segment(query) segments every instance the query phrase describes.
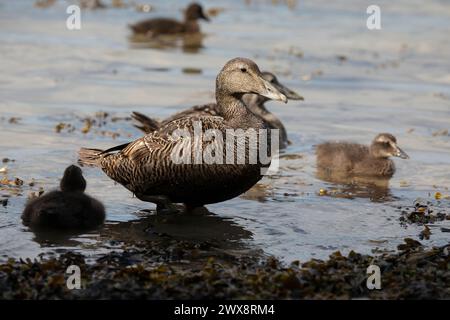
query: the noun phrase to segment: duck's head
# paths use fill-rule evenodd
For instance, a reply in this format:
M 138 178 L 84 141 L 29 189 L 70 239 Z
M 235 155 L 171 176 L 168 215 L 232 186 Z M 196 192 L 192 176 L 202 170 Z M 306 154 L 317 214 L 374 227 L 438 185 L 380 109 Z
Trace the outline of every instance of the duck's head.
M 262 74 L 263 78 L 273 85 L 280 92 L 286 96 L 288 100 L 304 100 L 304 98 L 300 95 L 299 94 L 280 83 L 275 75 L 269 72 L 264 71 L 266 72 L 262 72 Z
M 61 180 L 60 185 L 61 191 L 70 192 L 82 192 L 85 190 L 86 186 L 86 181 L 82 175 L 82 171 L 81 170 L 78 166 L 72 165 L 66 168 L 62 179 Z
M 397 157 L 404 159 L 408 159 L 409 157 L 402 149 L 398 147 L 396 138 L 392 135 L 388 133 L 381 133 L 376 136 L 371 145 L 371 152 L 375 157 L 380 158 L 387 158 L 392 156 Z
M 203 9 L 201 5 L 197 3 L 191 3 L 187 8 L 185 12 L 185 19 L 189 21 L 200 19 L 205 19 L 203 20 L 209 21 L 209 18 L 204 14 Z
M 278 100 L 287 103 L 287 97 L 277 89 L 277 88 L 264 78 L 257 65 L 252 60 L 244 58 L 236 58 L 227 62 L 217 77 L 216 82 L 216 89 L 217 93 L 231 95 L 241 98 L 242 94 L 251 93 L 260 95 L 272 100 Z

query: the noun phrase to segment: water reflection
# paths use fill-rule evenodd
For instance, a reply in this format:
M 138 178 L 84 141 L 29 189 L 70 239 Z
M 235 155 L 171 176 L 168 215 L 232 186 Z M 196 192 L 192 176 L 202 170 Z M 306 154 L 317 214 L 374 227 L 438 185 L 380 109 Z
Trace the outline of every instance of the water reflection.
M 200 34 L 181 35 L 183 36 L 175 35 L 164 35 L 152 38 L 141 34 L 137 34 L 129 36 L 129 40 L 131 48 L 140 49 L 156 49 L 165 50 L 172 49 L 181 48 L 183 52 L 188 53 L 198 53 L 203 47 L 203 39 L 206 35 Z
M 76 232 L 67 232 L 43 230 L 33 231 L 34 236 L 32 240 L 37 243 L 42 247 L 76 247 L 82 244 L 79 240 L 73 238 L 80 234 Z
M 161 214 L 159 215 L 152 213 L 137 220 L 124 222 L 112 223 L 105 226 L 101 233 L 102 237 L 124 242 L 131 242 L 164 239 L 190 241 L 195 242 L 212 241 L 219 243 L 224 247 L 237 246 L 239 241 L 252 238 L 253 234 L 228 218 L 223 218 L 218 216 L 213 213 L 199 214 Z
M 318 168 L 316 172 L 316 176 L 318 179 L 334 184 L 323 195 L 339 198 L 353 199 L 356 198 L 367 198 L 374 202 L 385 202 L 394 200 L 395 198 L 392 194 L 389 187 L 389 178 L 369 177 L 363 177 L 349 176 Z
M 45 230 L 35 231 L 33 240 L 42 247 L 50 247 L 54 248 L 63 247 L 81 247 L 81 252 L 101 248 L 110 248 L 119 244 L 128 245 L 156 240 L 185 241 L 196 243 L 202 243 L 206 242 L 213 244 L 215 248 L 236 250 L 247 248 L 242 240 L 252 239 L 253 234 L 228 218 L 223 218 L 209 212 L 202 214 L 157 214 L 153 211 L 148 211 L 139 219 L 123 222 L 108 222 L 100 229 L 87 233 L 73 231 L 69 232 L 43 231 Z

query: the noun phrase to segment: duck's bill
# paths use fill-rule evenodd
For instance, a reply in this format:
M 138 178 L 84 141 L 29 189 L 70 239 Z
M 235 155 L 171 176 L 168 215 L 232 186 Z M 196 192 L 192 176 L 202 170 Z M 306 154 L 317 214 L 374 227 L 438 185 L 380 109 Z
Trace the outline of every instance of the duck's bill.
M 393 155 L 402 159 L 409 159 L 409 157 L 401 148 L 397 147 L 396 153 Z
M 200 14 L 200 18 L 204 20 L 209 22 L 210 20 L 203 12 Z
M 294 91 L 281 84 L 277 83 L 279 84 L 274 84 L 274 85 L 278 90 L 280 92 L 286 96 L 288 100 L 304 100 L 304 97 L 300 95 Z
M 274 86 L 267 81 L 261 78 L 261 79 L 263 83 L 263 89 L 261 92 L 257 92 L 258 94 L 263 96 L 269 99 L 274 100 L 282 101 L 286 103 L 287 103 L 288 100 L 286 96 L 282 93 Z

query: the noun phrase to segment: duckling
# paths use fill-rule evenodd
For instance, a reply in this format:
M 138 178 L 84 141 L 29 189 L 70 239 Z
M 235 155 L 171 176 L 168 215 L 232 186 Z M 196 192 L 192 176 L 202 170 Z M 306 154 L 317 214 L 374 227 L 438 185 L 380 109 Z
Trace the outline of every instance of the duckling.
M 242 96 L 246 93 L 256 93 L 271 99 L 287 102 L 287 98 L 263 77 L 258 67 L 253 61 L 243 58 L 236 58 L 227 62 L 216 78 L 216 99 L 218 116 L 189 115 L 169 122 L 158 129 L 130 143 L 112 148 L 106 151 L 82 148 L 79 153 L 79 164 L 100 167 L 110 178 L 124 186 L 135 194 L 139 200 L 157 203 L 157 211 L 178 211 L 172 203 L 184 203 L 187 208 L 197 208 L 207 204 L 225 201 L 238 196 L 252 187 L 262 178 L 261 169 L 268 165 L 260 161 L 240 163 L 206 163 L 175 163 L 173 154 L 179 154 L 180 140 L 175 140 L 172 135 L 176 129 L 183 129 L 191 135 L 198 134 L 196 123 L 202 122 L 201 130 L 210 129 L 226 138 L 227 130 L 242 131 L 252 129 L 259 135 L 260 129 L 267 129 L 266 125 L 247 108 L 242 101 Z M 218 151 L 220 147 L 226 155 L 226 145 L 215 140 L 210 143 L 202 143 L 200 149 L 194 144 L 192 150 L 196 156 L 214 145 Z M 245 143 L 246 155 L 249 155 L 249 148 L 258 148 L 253 144 Z M 191 141 L 182 139 L 181 144 Z M 267 144 L 270 150 L 270 138 Z
M 405 152 L 397 146 L 397 141 L 395 137 L 388 133 L 382 133 L 377 135 L 370 146 L 344 142 L 338 143 L 329 142 L 318 145 L 316 149 L 317 161 L 317 167 L 322 170 L 326 170 L 330 172 L 348 175 L 363 176 L 384 177 L 391 178 L 395 172 L 395 164 L 389 157 L 393 156 L 405 159 L 409 158 Z
M 245 94 L 242 99 L 245 105 L 258 117 L 263 120 L 270 129 L 279 129 L 279 145 L 280 149 L 285 148 L 290 143 L 288 139 L 287 132 L 282 122 L 274 114 L 267 110 L 264 104 L 271 99 L 257 94 Z M 217 104 L 213 103 L 195 106 L 183 111 L 179 112 L 160 122 L 150 118 L 138 112 L 132 112 L 132 118 L 140 124 L 134 126 L 147 133 L 157 130 L 161 126 L 171 121 L 182 117 L 194 115 L 211 116 L 218 116 Z M 269 82 L 290 100 L 304 100 L 304 98 L 295 92 L 280 83 L 274 74 L 264 71 L 266 72 L 262 72 L 263 78 Z
M 202 6 L 197 3 L 191 3 L 187 8 L 185 12 L 184 21 L 180 22 L 169 18 L 157 18 L 145 20 L 129 26 L 135 34 L 144 34 L 150 37 L 166 34 L 194 34 L 200 32 L 200 27 L 197 21 L 199 19 L 203 19 L 209 22 L 209 18 L 204 14 Z
M 86 182 L 79 167 L 72 165 L 66 168 L 60 183 L 60 190 L 52 191 L 28 202 L 22 216 L 23 224 L 33 229 L 91 229 L 103 224 L 105 217 L 105 210 L 102 203 L 84 193 L 86 186 Z

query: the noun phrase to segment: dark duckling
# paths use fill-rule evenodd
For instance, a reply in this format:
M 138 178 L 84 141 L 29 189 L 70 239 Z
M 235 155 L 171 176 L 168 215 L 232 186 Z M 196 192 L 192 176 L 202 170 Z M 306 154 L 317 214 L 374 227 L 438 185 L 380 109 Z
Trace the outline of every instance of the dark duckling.
M 187 34 L 194 34 L 200 32 L 200 27 L 197 20 L 202 19 L 209 21 L 209 18 L 204 14 L 202 6 L 197 3 L 191 3 L 186 9 L 183 22 L 168 18 L 157 18 L 145 20 L 129 26 L 135 34 L 143 34 L 152 37 L 160 35 Z
M 263 78 L 258 66 L 251 60 L 243 58 L 235 58 L 226 63 L 216 78 L 216 96 L 218 116 L 204 116 L 192 115 L 173 120 L 145 136 L 130 143 L 112 148 L 106 151 L 82 148 L 79 153 L 79 164 L 99 167 L 112 179 L 121 184 L 134 193 L 140 200 L 156 203 L 158 211 L 178 211 L 172 203 L 184 203 L 187 208 L 196 208 L 207 204 L 221 202 L 238 196 L 252 187 L 262 178 L 261 169 L 268 165 L 258 161 L 254 163 L 207 163 L 174 163 L 172 154 L 179 154 L 179 140 L 174 140 L 172 135 L 176 129 L 188 130 L 192 137 L 195 131 L 195 122 L 202 122 L 202 129 L 211 129 L 225 137 L 228 130 L 253 129 L 258 135 L 261 129 L 267 129 L 263 121 L 252 113 L 242 102 L 242 95 L 246 93 L 256 93 L 272 99 L 287 102 L 287 98 Z M 209 145 L 203 143 L 200 150 L 193 148 L 194 153 L 205 150 Z M 224 143 L 213 142 L 226 153 Z M 249 144 L 245 143 L 246 154 L 249 154 Z M 257 150 L 255 145 L 251 145 L 252 150 Z M 181 143 L 190 142 L 182 139 Z M 268 146 L 270 151 L 270 140 Z
M 195 115 L 202 116 L 218 116 L 217 104 L 213 103 L 195 106 L 177 113 L 164 120 L 159 122 L 139 112 L 133 112 L 132 117 L 138 124 L 134 126 L 146 133 L 149 133 L 158 129 L 163 125 L 169 122 L 182 117 Z M 257 94 L 245 94 L 242 99 L 245 105 L 258 117 L 263 120 L 270 129 L 278 129 L 280 133 L 279 145 L 281 149 L 286 147 L 289 143 L 287 132 L 281 120 L 265 108 L 264 104 L 271 99 Z M 275 75 L 269 72 L 262 72 L 263 78 L 269 82 L 290 100 L 304 100 L 304 98 L 292 90 L 281 84 L 278 80 Z
M 60 183 L 60 190 L 52 191 L 29 201 L 22 215 L 23 224 L 33 229 L 52 229 L 56 230 L 67 229 L 91 229 L 103 224 L 105 217 L 105 210 L 102 203 L 84 193 L 86 186 L 86 182 L 79 167 L 72 165 L 65 169 L 64 175 Z
M 334 174 L 362 176 L 380 177 L 384 177 L 388 178 L 392 177 L 395 172 L 395 164 L 389 157 L 393 156 L 405 159 L 409 158 L 407 154 L 397 146 L 397 142 L 395 137 L 388 133 L 382 133 L 377 135 L 370 146 L 344 142 L 329 142 L 318 145 L 316 149 L 317 161 L 317 165 L 318 169 L 327 171 Z

